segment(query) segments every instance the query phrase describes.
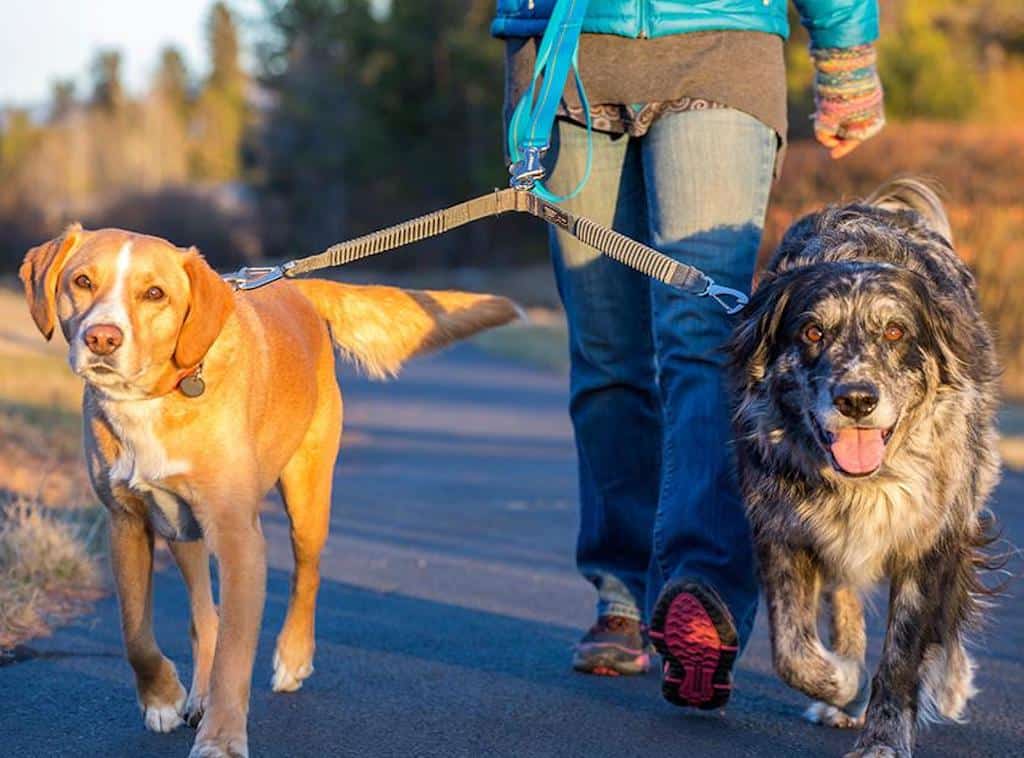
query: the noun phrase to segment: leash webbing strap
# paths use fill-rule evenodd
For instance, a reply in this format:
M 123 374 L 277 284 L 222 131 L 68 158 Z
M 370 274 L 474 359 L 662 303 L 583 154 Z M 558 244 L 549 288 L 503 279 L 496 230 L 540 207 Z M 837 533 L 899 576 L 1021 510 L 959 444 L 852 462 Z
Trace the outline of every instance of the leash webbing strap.
M 239 289 L 254 289 L 284 277 L 292 277 L 329 267 L 340 266 L 438 235 L 480 219 L 513 211 L 529 213 L 565 231 L 585 244 L 629 267 L 663 283 L 694 295 L 713 297 L 729 314 L 738 311 L 747 301 L 745 293 L 717 285 L 699 269 L 681 262 L 587 218 L 577 216 L 526 191 L 507 188 L 332 246 L 321 253 L 287 263 L 277 268 L 254 270 L 243 269 L 227 278 Z M 254 272 L 259 278 L 251 279 Z
M 294 261 L 286 266 L 283 273 L 289 277 L 328 267 L 343 265 L 402 246 L 439 235 L 479 219 L 500 214 L 517 209 L 514 189 L 506 189 L 472 199 L 354 239 L 335 244 L 321 253 Z

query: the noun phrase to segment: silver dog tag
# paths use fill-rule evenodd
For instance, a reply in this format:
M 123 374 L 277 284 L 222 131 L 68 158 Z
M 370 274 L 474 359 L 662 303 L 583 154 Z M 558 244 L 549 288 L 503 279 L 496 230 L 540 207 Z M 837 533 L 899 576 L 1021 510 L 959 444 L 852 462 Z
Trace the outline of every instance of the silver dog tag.
M 205 383 L 200 376 L 194 374 L 185 377 L 179 384 L 179 388 L 184 395 L 190 398 L 198 397 L 204 393 L 205 389 Z

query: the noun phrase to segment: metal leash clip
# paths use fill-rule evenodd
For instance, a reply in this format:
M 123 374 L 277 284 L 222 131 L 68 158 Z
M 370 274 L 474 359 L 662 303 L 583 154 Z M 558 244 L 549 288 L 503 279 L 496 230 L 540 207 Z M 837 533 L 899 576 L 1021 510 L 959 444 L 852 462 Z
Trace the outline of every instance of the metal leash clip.
M 236 290 L 253 290 L 272 283 L 285 277 L 287 270 L 295 264 L 291 261 L 279 266 L 249 267 L 242 267 L 236 271 L 221 277 Z
M 716 284 L 712 279 L 705 274 L 705 278 L 708 282 L 707 287 L 697 296 L 709 296 L 713 299 L 724 309 L 727 314 L 732 315 L 743 309 L 747 304 L 749 300 L 748 296 L 741 291 L 731 288 Z M 736 302 L 730 305 L 727 299 L 722 298 L 731 298 Z
M 531 190 L 535 183 L 543 178 L 546 173 L 541 161 L 547 148 L 529 146 L 522 148 L 523 155 L 521 159 L 511 164 L 509 170 L 511 175 L 510 186 L 518 190 Z

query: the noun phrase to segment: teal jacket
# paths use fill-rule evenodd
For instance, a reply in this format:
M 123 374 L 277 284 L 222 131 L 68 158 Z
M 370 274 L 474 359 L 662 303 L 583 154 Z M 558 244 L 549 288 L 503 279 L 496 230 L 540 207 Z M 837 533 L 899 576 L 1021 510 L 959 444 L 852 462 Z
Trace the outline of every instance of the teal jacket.
M 766 32 L 788 38 L 787 0 L 590 0 L 582 32 L 610 34 L 629 37 L 657 37 L 698 31 L 735 30 Z M 803 24 L 808 30 L 813 48 L 850 47 L 874 41 L 878 36 L 878 0 L 794 0 Z M 542 35 L 556 0 L 497 0 L 497 14 L 491 26 L 492 35 L 499 37 L 525 37 Z

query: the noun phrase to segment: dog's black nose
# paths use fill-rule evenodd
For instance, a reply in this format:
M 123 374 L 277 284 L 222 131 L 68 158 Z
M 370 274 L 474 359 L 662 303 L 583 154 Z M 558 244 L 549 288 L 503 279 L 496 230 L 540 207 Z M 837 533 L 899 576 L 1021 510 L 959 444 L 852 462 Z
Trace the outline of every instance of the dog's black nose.
M 864 382 L 838 384 L 833 390 L 832 395 L 834 406 L 845 416 L 855 419 L 860 419 L 869 415 L 877 406 L 879 398 L 877 389 L 874 385 Z

